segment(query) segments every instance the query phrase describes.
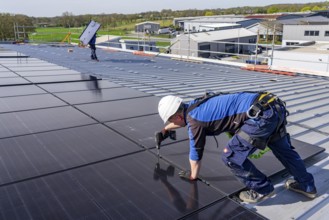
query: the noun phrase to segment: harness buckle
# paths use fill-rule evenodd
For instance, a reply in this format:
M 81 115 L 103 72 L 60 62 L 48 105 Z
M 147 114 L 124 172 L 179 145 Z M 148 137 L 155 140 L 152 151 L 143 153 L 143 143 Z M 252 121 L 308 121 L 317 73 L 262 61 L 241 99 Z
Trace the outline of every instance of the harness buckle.
M 261 113 L 261 109 L 258 109 L 258 112 L 257 110 L 255 114 L 254 115 L 255 110 L 253 109 L 254 107 L 254 105 L 251 105 L 251 106 L 246 113 L 249 118 L 253 119 L 258 118 L 259 114 Z

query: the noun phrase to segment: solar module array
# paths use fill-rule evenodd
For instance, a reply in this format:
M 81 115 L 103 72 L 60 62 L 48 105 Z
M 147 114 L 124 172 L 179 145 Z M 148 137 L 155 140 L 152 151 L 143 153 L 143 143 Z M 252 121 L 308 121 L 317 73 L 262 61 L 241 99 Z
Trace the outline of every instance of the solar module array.
M 106 59 L 98 63 L 89 61 L 87 49 L 75 48 L 73 53 L 68 53 L 65 48 L 42 46 L 27 46 L 3 45 L 25 54 L 4 50 L 0 52 L 0 219 L 181 219 L 262 219 L 263 217 L 246 209 L 230 198 L 235 193 L 243 189 L 243 185 L 236 180 L 220 160 L 220 153 L 227 140 L 225 136 L 217 137 L 218 146 L 213 138 L 208 139 L 203 161 L 200 180 L 192 183 L 180 179 L 177 174 L 181 170 L 189 169 L 188 156 L 188 137 L 184 129 L 178 130 L 178 141 L 166 140 L 161 150 L 161 158 L 157 157 L 153 139 L 154 132 L 161 129 L 163 124 L 157 114 L 157 104 L 160 98 L 152 94 L 183 94 L 187 82 L 178 80 L 180 74 L 185 78 L 189 74 L 201 79 L 208 76 L 206 65 L 180 63 L 184 68 L 180 68 L 176 62 L 168 59 L 136 57 L 131 54 L 100 52 Z M 272 175 L 284 169 L 270 152 L 262 158 L 254 161 L 265 174 Z M 320 152 L 324 149 L 296 140 L 292 140 L 303 160 Z M 164 73 L 170 71 L 171 81 L 161 84 L 164 90 L 150 84 L 166 77 Z M 201 92 L 208 83 L 200 83 L 198 89 L 184 96 L 190 98 Z M 194 65 L 187 70 L 204 69 L 203 73 L 184 72 L 185 65 Z M 146 68 L 148 65 L 174 67 L 169 70 L 161 68 Z M 217 65 L 218 71 L 225 72 L 227 67 Z M 30 58 L 12 58 L 18 55 L 30 55 Z M 217 78 L 213 73 L 209 73 L 210 77 Z M 106 75 L 109 80 L 99 79 Z M 166 90 L 165 83 L 171 88 Z

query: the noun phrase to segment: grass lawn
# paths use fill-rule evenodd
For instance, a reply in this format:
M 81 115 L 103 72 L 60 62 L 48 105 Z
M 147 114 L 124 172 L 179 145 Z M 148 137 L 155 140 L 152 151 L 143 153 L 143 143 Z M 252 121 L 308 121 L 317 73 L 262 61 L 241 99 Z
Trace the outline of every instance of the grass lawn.
M 47 27 L 45 28 L 36 28 L 36 31 L 33 33 L 29 33 L 29 37 L 31 42 L 60 42 L 64 40 L 70 32 L 71 42 L 78 43 L 79 41 L 79 37 L 85 28 L 86 27 L 73 28 L 51 27 Z M 98 32 L 97 31 L 98 35 L 110 35 L 121 36 L 123 37 L 131 33 L 135 28 L 135 23 L 130 24 L 126 24 L 114 27 L 110 25 L 103 24 Z M 157 21 L 151 21 L 154 22 L 158 22 L 162 26 L 168 26 L 172 24 L 172 20 L 161 20 Z M 166 43 L 160 42 L 159 46 L 166 45 Z M 156 36 L 159 37 L 168 38 L 168 36 Z M 68 42 L 66 38 L 65 42 Z

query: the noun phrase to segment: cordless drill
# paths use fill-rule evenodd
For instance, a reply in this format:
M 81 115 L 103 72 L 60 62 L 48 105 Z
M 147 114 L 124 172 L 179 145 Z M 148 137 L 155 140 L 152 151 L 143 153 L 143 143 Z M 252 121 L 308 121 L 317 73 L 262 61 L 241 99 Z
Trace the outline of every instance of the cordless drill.
M 163 129 L 162 131 L 158 132 L 155 133 L 155 140 L 158 156 L 160 155 L 160 150 L 161 142 L 167 138 L 169 137 L 170 139 L 175 140 L 176 140 L 176 131 L 172 130 L 170 130 L 168 131 Z

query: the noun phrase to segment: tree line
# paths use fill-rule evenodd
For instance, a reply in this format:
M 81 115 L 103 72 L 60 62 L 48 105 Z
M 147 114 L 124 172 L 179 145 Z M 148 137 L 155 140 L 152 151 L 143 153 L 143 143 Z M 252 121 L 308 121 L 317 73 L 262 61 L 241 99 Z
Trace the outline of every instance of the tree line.
M 243 7 L 237 7 L 225 9 L 211 9 L 199 10 L 195 9 L 183 10 L 176 10 L 166 9 L 159 11 L 151 11 L 133 14 L 97 14 L 75 15 L 70 12 L 64 12 L 61 16 L 51 17 L 31 17 L 24 15 L 4 13 L 0 13 L 0 40 L 8 40 L 15 39 L 15 30 L 14 32 L 15 23 L 19 27 L 25 27 L 25 32 L 34 32 L 36 27 L 44 26 L 51 27 L 63 27 L 67 28 L 84 26 L 88 24 L 90 20 L 94 20 L 102 24 L 103 29 L 108 27 L 113 28 L 124 25 L 137 23 L 145 21 L 155 21 L 167 19 L 172 19 L 176 17 L 210 16 L 215 15 L 224 15 L 233 14 L 237 15 L 260 14 L 269 14 L 283 12 L 299 12 L 308 11 L 327 10 L 329 3 L 327 2 L 310 3 L 306 4 L 276 4 L 263 7 L 251 7 L 247 6 Z

